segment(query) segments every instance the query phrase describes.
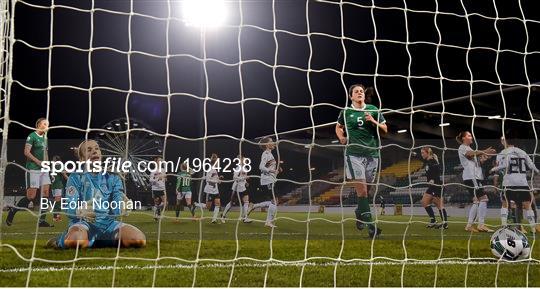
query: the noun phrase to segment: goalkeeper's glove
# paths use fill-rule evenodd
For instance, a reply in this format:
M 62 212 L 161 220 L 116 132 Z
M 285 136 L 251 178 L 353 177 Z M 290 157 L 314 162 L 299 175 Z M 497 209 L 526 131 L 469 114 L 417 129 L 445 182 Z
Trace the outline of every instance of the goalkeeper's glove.
M 79 206 L 76 212 L 77 217 L 90 223 L 94 223 L 96 219 L 96 214 L 93 208 L 93 205 L 91 204 L 86 203 L 86 205 L 83 205 Z

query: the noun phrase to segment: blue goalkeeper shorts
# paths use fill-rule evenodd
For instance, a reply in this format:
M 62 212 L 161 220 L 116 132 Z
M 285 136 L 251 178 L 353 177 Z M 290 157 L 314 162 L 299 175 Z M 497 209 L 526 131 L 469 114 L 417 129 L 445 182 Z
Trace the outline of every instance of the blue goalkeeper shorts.
M 107 222 L 102 221 L 98 223 L 89 223 L 83 220 L 78 220 L 74 222 L 70 222 L 68 229 L 58 237 L 58 241 L 57 243 L 60 248 L 65 248 L 64 240 L 67 234 L 72 227 L 78 227 L 87 231 L 88 237 L 89 242 L 88 247 L 114 247 L 118 245 L 118 235 L 119 229 L 124 223 L 115 220 L 111 220 Z

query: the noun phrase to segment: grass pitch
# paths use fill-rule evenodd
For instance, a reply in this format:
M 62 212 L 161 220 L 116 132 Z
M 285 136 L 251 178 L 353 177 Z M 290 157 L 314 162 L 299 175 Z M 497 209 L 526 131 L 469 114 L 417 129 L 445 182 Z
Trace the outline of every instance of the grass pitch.
M 450 287 L 521 286 L 540 287 L 540 263 L 536 260 L 518 263 L 496 262 L 489 248 L 490 233 L 468 233 L 464 231 L 464 219 L 450 216 L 450 230 L 425 229 L 427 216 L 379 216 L 380 227 L 384 230 L 382 236 L 374 241 L 367 237 L 367 229 L 359 232 L 355 227 L 353 215 L 345 215 L 342 223 L 340 214 L 312 214 L 302 213 L 278 213 L 277 228 L 272 231 L 264 226 L 265 213 L 253 213 L 254 223 L 248 224 L 237 222 L 238 212 L 232 212 L 226 224 L 211 224 L 209 219 L 198 220 L 182 219 L 177 223 L 173 220 L 174 212 L 169 211 L 160 222 L 155 222 L 148 212 L 134 212 L 122 220 L 140 228 L 147 236 L 147 247 L 143 249 L 119 249 L 115 248 L 72 250 L 55 250 L 43 248 L 47 240 L 66 229 L 67 222 L 56 223 L 54 228 L 36 228 L 37 218 L 26 212 L 19 212 L 11 228 L 2 223 L 0 255 L 0 286 L 36 286 L 45 287 L 68 286 L 112 286 L 162 287 L 203 286 L 210 287 L 315 286 L 319 287 L 350 286 L 446 286 Z M 533 245 L 532 259 L 539 259 L 540 251 L 531 234 L 528 239 Z M 491 219 L 487 224 L 498 224 L 499 220 Z M 203 217 L 211 217 L 210 213 L 206 211 Z M 188 212 L 182 212 L 182 217 L 187 217 Z

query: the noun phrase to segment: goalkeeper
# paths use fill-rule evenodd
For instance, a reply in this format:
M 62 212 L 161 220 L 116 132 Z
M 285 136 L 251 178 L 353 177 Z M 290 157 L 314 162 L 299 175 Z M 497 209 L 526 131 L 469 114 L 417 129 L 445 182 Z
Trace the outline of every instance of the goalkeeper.
M 125 195 L 122 181 L 119 175 L 109 172 L 103 173 L 71 173 L 67 182 L 65 194 L 67 199 L 64 209 L 69 218 L 69 223 L 67 231 L 49 241 L 47 246 L 57 248 L 74 248 L 78 245 L 82 248 L 91 247 L 103 247 L 118 246 L 118 241 L 122 247 L 143 247 L 146 243 L 146 238 L 143 232 L 134 226 L 117 221 L 116 217 L 122 215 L 123 207 L 119 205 L 127 199 Z M 89 160 L 93 162 L 100 162 L 102 156 L 98 143 L 93 140 L 82 141 L 76 152 L 81 161 Z M 107 202 L 111 205 L 95 206 L 93 204 L 103 204 Z M 113 206 L 114 201 L 117 205 Z
M 363 229 L 366 223 L 368 224 L 370 238 L 378 236 L 383 231 L 372 223 L 372 219 L 368 196 L 368 185 L 374 181 L 379 161 L 379 130 L 383 133 L 387 133 L 387 126 L 384 118 L 377 107 L 365 103 L 365 87 L 361 84 L 354 84 L 349 89 L 349 96 L 352 102 L 351 107 L 346 108 L 340 112 L 335 131 L 340 143 L 346 145 L 345 161 L 347 179 L 354 181 L 354 185 L 358 196 L 358 206 L 355 212 L 357 221 L 356 225 L 359 230 Z

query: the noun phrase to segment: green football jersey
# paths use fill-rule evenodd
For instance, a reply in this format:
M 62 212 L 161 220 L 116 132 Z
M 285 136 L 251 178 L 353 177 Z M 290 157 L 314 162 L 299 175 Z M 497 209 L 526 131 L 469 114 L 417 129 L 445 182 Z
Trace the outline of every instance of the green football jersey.
M 26 144 L 32 146 L 30 151 L 32 155 L 40 161 L 44 161 L 47 151 L 47 138 L 45 134 L 40 136 L 37 132 L 33 132 L 26 138 Z M 31 160 L 27 159 L 26 164 L 26 168 L 29 170 L 41 170 L 41 167 Z
M 54 176 L 51 175 L 52 184 L 51 185 L 51 189 L 63 189 L 64 187 L 63 178 L 62 174 L 58 174 Z
M 345 130 L 348 136 L 348 143 L 345 154 L 362 157 L 379 157 L 379 141 L 377 133 L 377 128 L 373 123 L 365 121 L 365 113 L 371 114 L 375 120 L 382 124 L 385 120 L 382 114 L 380 114 L 377 107 L 366 103 L 363 109 L 354 108 L 352 106 L 341 111 L 338 119 L 338 123 L 345 126 Z
M 191 190 L 191 179 L 190 175 L 186 172 L 180 172 L 179 176 L 177 178 L 176 191 L 181 192 L 190 192 Z

